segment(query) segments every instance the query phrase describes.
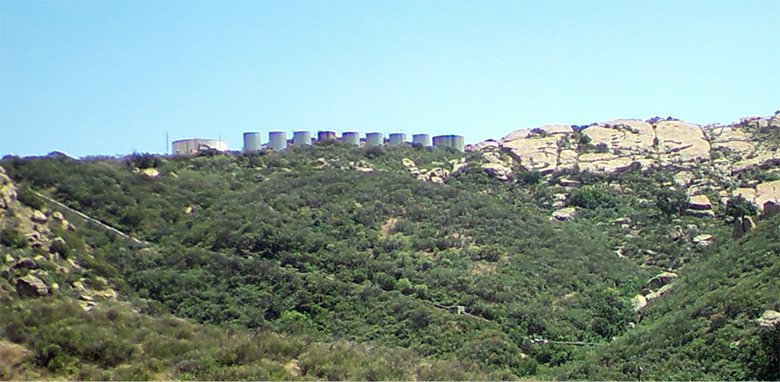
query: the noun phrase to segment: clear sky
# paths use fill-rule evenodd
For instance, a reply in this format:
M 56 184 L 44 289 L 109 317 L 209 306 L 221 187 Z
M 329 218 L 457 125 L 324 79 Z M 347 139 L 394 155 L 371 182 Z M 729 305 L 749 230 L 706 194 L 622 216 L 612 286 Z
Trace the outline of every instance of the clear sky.
M 369 1 L 0 1 L 0 155 L 42 155 L 58 150 L 76 157 L 144 152 L 166 153 L 166 132 L 171 140 L 193 137 L 226 139 L 229 149 L 241 149 L 243 132 L 271 130 L 300 130 L 371 131 L 465 135 L 467 143 L 501 137 L 512 131 L 551 123 L 582 124 L 618 118 L 674 117 L 696 123 L 728 123 L 749 115 L 771 115 L 780 105 L 780 1 Z

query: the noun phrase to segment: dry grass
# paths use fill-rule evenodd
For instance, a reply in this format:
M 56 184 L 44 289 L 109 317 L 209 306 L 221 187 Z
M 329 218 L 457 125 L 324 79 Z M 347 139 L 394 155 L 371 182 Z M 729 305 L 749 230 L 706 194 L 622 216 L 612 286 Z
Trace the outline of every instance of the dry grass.
M 7 380 L 14 380 L 20 378 L 16 373 L 16 368 L 22 364 L 28 361 L 32 358 L 32 352 L 23 346 L 10 342 L 4 341 L 0 341 L 0 378 Z

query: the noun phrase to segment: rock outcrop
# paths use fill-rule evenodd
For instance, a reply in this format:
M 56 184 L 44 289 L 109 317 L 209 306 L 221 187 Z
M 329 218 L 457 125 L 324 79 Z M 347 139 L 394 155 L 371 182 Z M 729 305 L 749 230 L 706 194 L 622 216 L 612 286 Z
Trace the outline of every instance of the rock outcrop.
M 30 275 L 24 277 L 18 278 L 16 282 L 16 289 L 18 294 L 23 297 L 38 297 L 45 296 L 49 294 L 49 289 L 43 281 L 37 277 Z
M 503 151 L 526 169 L 539 171 L 543 176 L 556 171 L 570 169 L 600 173 L 612 173 L 636 166 L 647 168 L 653 166 L 668 168 L 673 172 L 674 183 L 694 196 L 689 214 L 702 217 L 715 215 L 713 206 L 707 207 L 708 198 L 701 193 L 711 191 L 728 191 L 727 196 L 740 194 L 763 209 L 765 201 L 774 201 L 780 204 L 780 180 L 767 182 L 748 187 L 733 189 L 727 185 L 737 183 L 739 174 L 753 168 L 780 168 L 780 150 L 766 139 L 766 133 L 780 129 L 780 112 L 771 116 L 744 119 L 728 126 L 714 125 L 698 125 L 672 119 L 643 121 L 631 119 L 619 119 L 581 127 L 564 125 L 547 125 L 532 129 L 517 130 L 497 141 L 491 140 L 469 145 L 466 150 L 481 152 L 485 158 L 485 170 L 502 180 L 505 175 L 500 173 L 503 168 L 512 168 L 512 163 L 499 163 L 491 159 L 497 157 L 497 153 Z
M 675 273 L 669 272 L 662 272 L 649 280 L 647 284 L 652 287 L 657 287 L 655 288 L 661 287 L 668 284 L 679 276 Z
M 756 319 L 756 321 L 760 326 L 765 327 L 776 328 L 780 322 L 780 312 L 772 310 L 767 310 L 763 312 L 760 318 Z
M 1 165 L 0 168 L 0 208 L 7 209 L 12 201 L 16 200 L 17 194 L 16 188 L 9 177 L 6 175 L 5 170 Z
M 577 211 L 575 207 L 568 207 L 552 212 L 551 220 L 557 220 L 562 221 L 569 220 L 573 219 L 576 215 Z

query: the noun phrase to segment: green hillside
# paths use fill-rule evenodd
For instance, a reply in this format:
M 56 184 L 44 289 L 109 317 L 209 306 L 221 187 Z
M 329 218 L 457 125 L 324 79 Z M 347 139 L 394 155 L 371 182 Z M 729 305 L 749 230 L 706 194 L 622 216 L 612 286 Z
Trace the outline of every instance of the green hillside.
M 25 275 L 17 268 L 1 280 L 3 346 L 30 354 L 2 370 L 5 378 L 350 379 L 634 379 L 641 369 L 643 379 L 778 379 L 778 330 L 759 326 L 755 320 L 766 310 L 780 310 L 778 284 L 778 218 L 760 220 L 756 229 L 734 242 L 727 208 L 716 209 L 715 216 L 687 216 L 688 195 L 671 187 L 672 173 L 663 168 L 640 169 L 637 165 L 607 176 L 567 169 L 544 176 L 516 165 L 509 181 L 499 181 L 483 169 L 484 155 L 418 147 L 354 148 L 335 142 L 281 152 L 257 154 L 205 153 L 192 157 L 157 157 L 149 155 L 75 160 L 57 154 L 36 158 L 4 157 L 0 164 L 18 185 L 20 202 L 40 210 L 61 211 L 76 230 L 53 225 L 49 237 L 62 237 L 60 244 L 36 247 L 15 239 L 26 228 L 12 212 L 4 217 L 2 249 L 16 261 L 39 256 L 37 273 L 44 282 L 60 287 L 45 298 L 20 298 L 11 282 Z M 680 275 L 637 314 L 631 300 L 661 290 L 649 280 L 667 270 Z M 114 289 L 120 297 L 95 301 L 89 313 L 82 309 L 84 299 L 76 281 L 96 290 Z M 36 195 L 36 191 L 135 237 L 140 243 L 123 237 Z M 441 184 L 418 180 L 410 171 L 409 160 L 420 170 L 453 169 Z M 561 193 L 578 215 L 562 221 L 550 217 Z

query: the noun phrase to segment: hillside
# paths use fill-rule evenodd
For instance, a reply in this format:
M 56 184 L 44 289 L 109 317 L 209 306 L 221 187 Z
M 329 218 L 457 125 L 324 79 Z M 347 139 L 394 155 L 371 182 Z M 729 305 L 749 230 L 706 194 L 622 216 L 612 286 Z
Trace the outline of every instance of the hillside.
M 6 266 L 0 288 L 4 302 L 4 349 L 3 370 L 5 378 L 75 378 L 87 370 L 89 378 L 268 379 L 487 379 L 541 378 L 632 379 L 639 375 L 646 379 L 778 379 L 778 331 L 770 316 L 780 308 L 780 289 L 771 280 L 778 274 L 777 218 L 779 119 L 777 114 L 724 127 L 697 127 L 675 120 L 623 121 L 578 127 L 560 126 L 515 132 L 500 140 L 473 145 L 467 153 L 420 147 L 353 148 L 337 142 L 262 154 L 213 153 L 171 157 L 138 154 L 123 158 L 72 159 L 59 154 L 33 158 L 4 157 L 2 249 Z M 109 334 L 100 353 L 71 343 L 94 327 Z M 33 276 L 48 293 L 26 293 L 18 285 Z M 156 350 L 154 343 L 183 341 L 180 352 Z M 131 236 L 129 237 L 84 218 L 76 210 Z M 767 311 L 764 327 L 756 321 Z

